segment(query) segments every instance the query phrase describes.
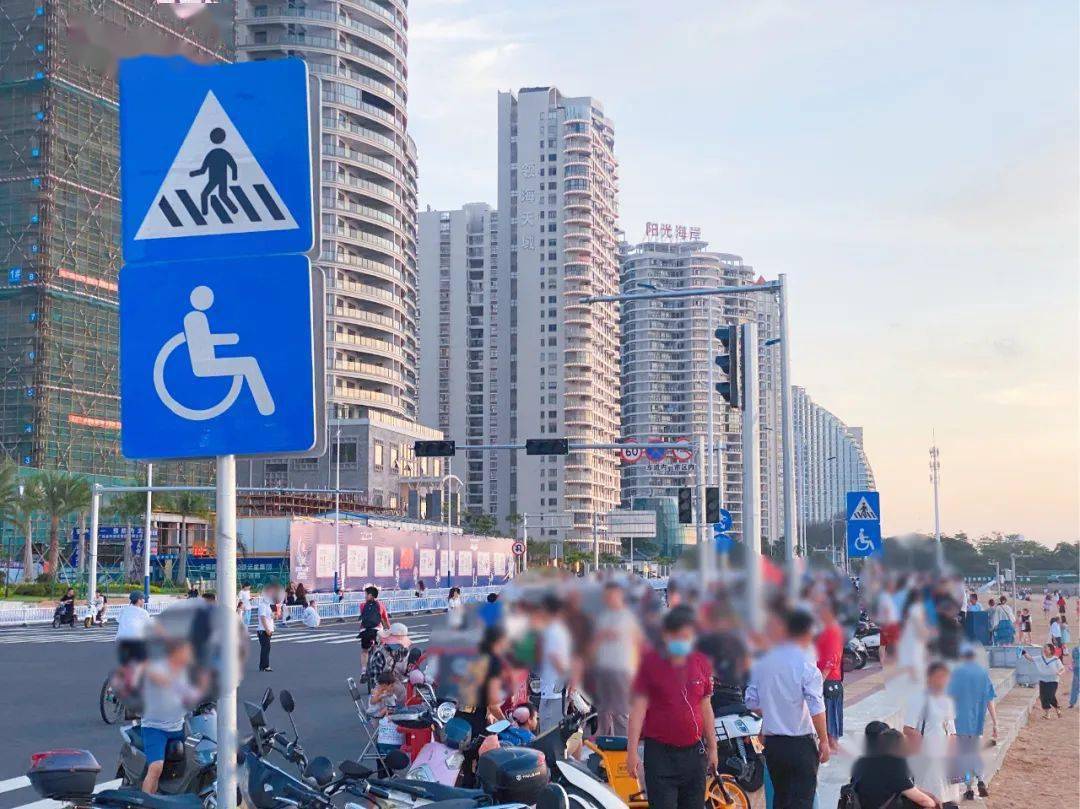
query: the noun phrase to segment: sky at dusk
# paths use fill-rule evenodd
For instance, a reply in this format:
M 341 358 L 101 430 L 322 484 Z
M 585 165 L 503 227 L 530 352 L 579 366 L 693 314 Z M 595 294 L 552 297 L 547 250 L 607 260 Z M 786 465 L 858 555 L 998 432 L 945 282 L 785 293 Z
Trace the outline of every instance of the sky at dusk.
M 594 95 L 614 121 L 620 172 L 620 221 L 630 241 L 642 238 L 646 220 L 697 225 L 714 250 L 739 254 L 767 278 L 785 271 L 791 285 L 793 381 L 849 425 L 861 425 L 882 498 L 884 529 L 893 534 L 933 527 L 927 451 L 934 435 L 941 450 L 943 531 L 1018 533 L 1050 544 L 1078 539 L 1078 136 L 1078 20 L 1076 3 L 687 1 L 675 4 L 598 0 L 416 0 L 410 3 L 410 129 L 419 146 L 421 204 L 449 209 L 474 200 L 496 204 L 496 93 L 525 86 L 555 85 L 568 95 Z

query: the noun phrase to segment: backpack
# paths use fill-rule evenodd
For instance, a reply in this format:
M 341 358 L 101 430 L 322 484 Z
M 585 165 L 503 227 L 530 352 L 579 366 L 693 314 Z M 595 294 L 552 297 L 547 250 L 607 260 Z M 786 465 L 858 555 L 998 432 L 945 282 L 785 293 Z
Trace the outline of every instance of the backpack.
M 360 611 L 360 623 L 364 628 L 369 629 L 378 627 L 381 623 L 381 612 L 377 599 L 369 602 L 365 602 Z

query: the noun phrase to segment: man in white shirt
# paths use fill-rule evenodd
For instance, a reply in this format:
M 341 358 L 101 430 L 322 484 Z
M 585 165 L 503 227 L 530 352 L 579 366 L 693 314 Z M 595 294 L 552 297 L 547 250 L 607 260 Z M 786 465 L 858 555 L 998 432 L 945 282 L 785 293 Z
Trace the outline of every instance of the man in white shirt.
M 270 659 L 271 638 L 275 629 L 274 614 L 276 603 L 276 591 L 274 585 L 268 585 L 263 591 L 258 601 L 258 630 L 257 634 L 260 646 L 260 654 L 259 671 L 271 672 Z
M 641 629 L 634 614 L 626 607 L 622 585 L 613 579 L 605 584 L 603 593 L 604 609 L 598 616 L 592 656 L 594 685 L 599 735 L 627 735 L 630 703 L 630 686 L 638 666 L 638 655 L 642 640 Z
M 561 617 L 562 603 L 555 595 L 548 595 L 533 615 L 534 626 L 540 634 L 540 684 L 539 729 L 542 733 L 557 725 L 564 716 L 565 698 L 571 687 L 572 664 L 571 657 L 571 637 Z
M 115 640 L 117 644 L 120 665 L 124 665 L 132 661 L 140 661 L 145 659 L 145 644 L 148 628 L 153 619 L 143 605 L 144 600 L 142 591 L 134 591 L 129 594 L 129 604 L 123 606 L 119 612 Z
M 745 696 L 746 707 L 762 716 L 766 761 L 774 787 L 774 809 L 812 809 L 816 792 L 818 765 L 829 761 L 830 751 L 827 733 L 822 675 L 808 654 L 812 641 L 814 618 L 805 610 L 793 610 L 785 616 L 786 640 L 775 646 L 753 664 Z

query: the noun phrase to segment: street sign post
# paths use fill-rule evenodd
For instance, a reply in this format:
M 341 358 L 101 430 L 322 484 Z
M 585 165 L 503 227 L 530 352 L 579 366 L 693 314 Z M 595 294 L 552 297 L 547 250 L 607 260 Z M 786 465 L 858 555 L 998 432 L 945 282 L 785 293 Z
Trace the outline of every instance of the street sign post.
M 153 459 L 305 452 L 314 448 L 321 419 L 316 409 L 314 310 L 309 260 L 302 254 L 212 261 L 173 262 L 152 266 L 126 266 L 120 275 L 122 449 L 128 458 Z
M 210 66 L 197 65 L 184 58 L 145 56 L 121 61 L 120 73 L 121 205 L 124 261 L 128 264 L 193 259 L 308 252 L 313 243 L 313 208 L 308 70 L 302 59 L 291 59 Z
M 879 493 L 875 491 L 858 491 L 846 493 L 846 523 L 847 555 L 849 559 L 865 557 L 881 552 L 882 542 L 880 519 L 880 502 Z
M 324 390 L 322 376 L 323 292 L 305 255 L 314 245 L 315 212 L 311 91 L 306 63 L 296 59 L 199 66 L 182 57 L 139 57 L 121 61 L 119 76 L 122 242 L 125 264 L 120 274 L 121 378 L 121 442 L 124 455 L 134 459 L 216 457 L 217 594 L 227 606 L 236 593 L 236 455 L 305 453 L 325 446 L 325 423 L 319 402 Z M 229 609 L 219 623 L 222 657 L 217 700 L 217 809 L 235 809 L 237 731 L 238 629 Z M 98 492 L 96 488 L 91 535 L 96 549 Z

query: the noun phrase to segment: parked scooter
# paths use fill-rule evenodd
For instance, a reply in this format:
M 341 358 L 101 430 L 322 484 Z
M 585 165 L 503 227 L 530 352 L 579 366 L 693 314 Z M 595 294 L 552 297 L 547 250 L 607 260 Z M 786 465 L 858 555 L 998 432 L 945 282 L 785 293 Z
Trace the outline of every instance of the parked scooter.
M 43 798 L 58 801 L 77 809 L 195 809 L 204 809 L 204 801 L 197 795 L 151 795 L 134 788 L 123 788 L 93 792 L 101 767 L 88 750 L 64 749 L 33 754 L 27 775 L 35 791 Z
M 880 628 L 864 614 L 860 618 L 856 625 L 854 635 L 856 639 L 860 640 L 863 644 L 869 657 L 876 659 L 880 659 L 880 648 L 881 644 L 880 633 Z
M 171 796 L 189 794 L 198 795 L 205 806 L 211 805 L 214 782 L 216 775 L 216 709 L 214 703 L 206 702 L 194 709 L 185 720 L 184 738 L 168 742 L 166 746 L 164 764 L 158 787 L 159 794 Z M 139 787 L 146 775 L 147 763 L 143 745 L 142 726 L 136 723 L 120 729 L 123 740 L 117 774 L 125 787 Z
M 851 638 L 846 644 L 842 653 L 842 671 L 847 672 L 861 669 L 865 667 L 868 661 L 869 657 L 866 647 L 860 639 L 856 638 Z

